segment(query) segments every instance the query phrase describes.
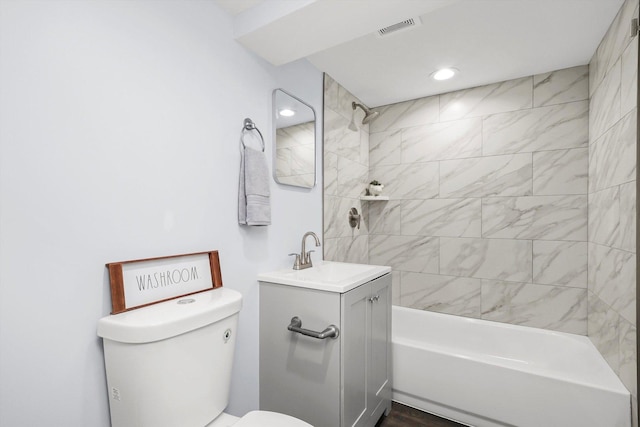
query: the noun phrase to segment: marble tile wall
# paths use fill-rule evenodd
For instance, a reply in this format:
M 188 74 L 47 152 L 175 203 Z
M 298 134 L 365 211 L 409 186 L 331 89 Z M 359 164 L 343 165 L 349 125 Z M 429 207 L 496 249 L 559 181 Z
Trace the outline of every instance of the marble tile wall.
M 364 220 L 369 217 L 368 204 L 358 199 L 369 182 L 369 125 L 361 125 L 364 114 L 360 109 L 353 111 L 352 102 L 361 102 L 329 76 L 325 73 L 324 86 L 324 165 L 323 252 L 325 260 L 360 263 L 368 263 L 369 251 L 368 221 Z M 363 217 L 360 228 L 350 228 L 348 220 L 348 213 L 354 206 Z M 357 130 L 348 129 L 353 117 Z
M 588 192 L 589 213 L 588 230 L 588 336 L 633 395 L 634 425 L 637 426 L 636 339 L 637 334 L 636 315 L 636 170 L 637 116 L 637 71 L 638 37 L 630 38 L 629 23 L 633 17 L 638 17 L 638 0 L 626 0 L 595 53 L 590 63 L 589 155 Z
M 325 259 L 391 265 L 393 269 L 393 303 L 414 308 L 588 335 L 632 394 L 633 420 L 637 427 L 636 340 L 636 211 L 637 69 L 638 37 L 629 38 L 629 21 L 638 15 L 638 0 L 626 0 L 588 66 L 580 66 L 465 90 L 375 108 L 381 116 L 357 132 L 348 131 L 354 97 L 329 77 L 325 76 Z M 358 198 L 369 180 L 383 181 L 389 201 L 361 202 Z M 351 230 L 346 224 L 346 214 L 353 205 L 365 216 L 361 230 Z
M 589 70 L 586 65 L 376 108 L 381 116 L 370 124 L 369 178 L 384 182 L 389 201 L 369 202 L 369 263 L 392 265 L 394 270 L 394 301 L 402 306 L 582 334 L 587 334 L 588 191 L 589 177 Z M 615 174 L 627 176 L 628 166 Z

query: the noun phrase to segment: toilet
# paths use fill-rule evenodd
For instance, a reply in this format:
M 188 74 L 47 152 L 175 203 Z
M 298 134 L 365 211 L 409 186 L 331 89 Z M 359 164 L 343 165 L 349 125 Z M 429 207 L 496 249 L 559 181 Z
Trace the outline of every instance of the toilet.
M 265 411 L 253 411 L 240 418 L 224 413 L 228 402 L 239 312 L 242 304 L 242 297 L 239 292 L 223 287 L 147 306 L 100 319 L 98 323 L 98 335 L 103 338 L 111 421 L 112 427 L 313 427 L 308 423 L 287 415 Z

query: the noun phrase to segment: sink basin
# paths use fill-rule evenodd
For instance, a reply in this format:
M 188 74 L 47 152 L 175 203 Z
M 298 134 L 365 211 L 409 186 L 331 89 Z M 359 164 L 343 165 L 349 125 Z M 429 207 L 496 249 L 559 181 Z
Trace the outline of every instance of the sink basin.
M 387 266 L 383 266 L 335 262 L 327 261 L 320 261 L 315 263 L 313 267 L 307 269 L 301 270 L 286 269 L 258 275 L 259 281 L 314 289 L 342 293 L 346 292 L 358 286 L 390 272 L 391 268 Z

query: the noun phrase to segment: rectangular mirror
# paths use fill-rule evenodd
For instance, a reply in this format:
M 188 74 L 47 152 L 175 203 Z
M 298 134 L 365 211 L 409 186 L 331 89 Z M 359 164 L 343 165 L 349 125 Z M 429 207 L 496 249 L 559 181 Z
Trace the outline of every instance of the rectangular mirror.
M 273 172 L 275 181 L 282 184 L 306 188 L 314 188 L 316 180 L 315 170 L 316 132 L 316 115 L 313 108 L 298 98 L 281 89 L 275 89 L 273 93 L 274 146 L 274 163 Z

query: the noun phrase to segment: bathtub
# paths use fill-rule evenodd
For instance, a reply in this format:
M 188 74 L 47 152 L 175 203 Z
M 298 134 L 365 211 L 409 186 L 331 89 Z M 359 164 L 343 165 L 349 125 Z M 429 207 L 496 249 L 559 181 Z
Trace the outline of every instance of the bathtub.
M 629 427 L 631 422 L 630 395 L 588 338 L 583 336 L 441 314 L 393 306 L 393 400 L 406 405 L 469 425 L 480 427 L 509 426 L 528 427 Z

